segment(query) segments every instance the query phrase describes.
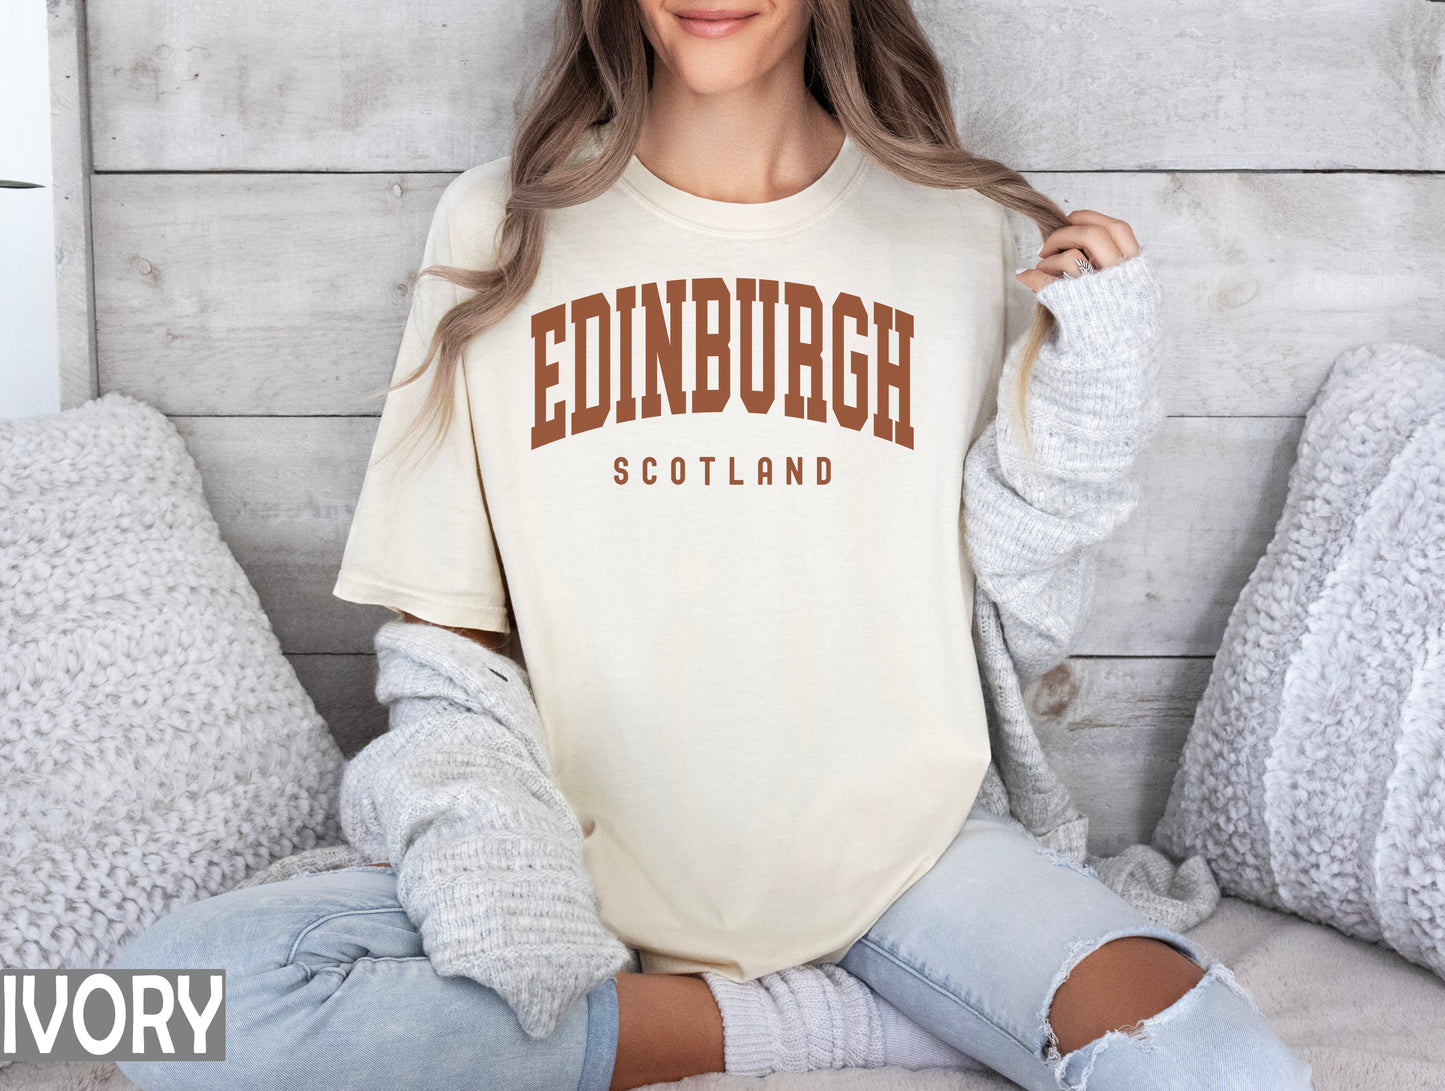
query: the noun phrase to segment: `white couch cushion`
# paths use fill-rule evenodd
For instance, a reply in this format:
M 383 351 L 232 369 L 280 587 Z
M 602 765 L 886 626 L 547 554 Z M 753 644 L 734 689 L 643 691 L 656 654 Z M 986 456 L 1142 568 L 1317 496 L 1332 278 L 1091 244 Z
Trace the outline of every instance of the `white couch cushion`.
M 1277 532 L 1236 602 L 1191 729 L 1154 844 L 1171 855 L 1203 854 L 1223 892 L 1336 927 L 1347 934 L 1388 944 L 1407 958 L 1445 976 L 1445 411 L 1445 360 L 1411 344 L 1365 344 L 1338 357 L 1307 415 Z
M 0 968 L 104 968 L 127 941 L 173 907 L 227 890 L 274 861 L 304 849 L 341 842 L 336 805 L 344 758 L 287 661 L 248 579 L 222 539 L 203 495 L 201 477 L 179 433 L 159 410 L 124 394 L 112 393 L 57 414 L 0 420 L 0 840 Z

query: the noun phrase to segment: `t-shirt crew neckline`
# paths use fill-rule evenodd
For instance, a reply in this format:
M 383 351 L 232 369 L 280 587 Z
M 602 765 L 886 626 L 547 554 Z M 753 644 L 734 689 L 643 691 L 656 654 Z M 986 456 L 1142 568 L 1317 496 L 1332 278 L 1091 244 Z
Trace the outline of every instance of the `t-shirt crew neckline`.
M 618 184 L 656 213 L 691 227 L 721 235 L 752 237 L 776 235 L 800 229 L 816 221 L 836 206 L 861 175 L 868 159 L 845 132 L 842 146 L 824 173 L 803 189 L 781 198 L 764 202 L 727 202 L 703 197 L 673 186 L 649 170 L 634 153 L 618 180 Z M 596 149 L 601 150 L 611 123 L 594 124 L 591 131 Z

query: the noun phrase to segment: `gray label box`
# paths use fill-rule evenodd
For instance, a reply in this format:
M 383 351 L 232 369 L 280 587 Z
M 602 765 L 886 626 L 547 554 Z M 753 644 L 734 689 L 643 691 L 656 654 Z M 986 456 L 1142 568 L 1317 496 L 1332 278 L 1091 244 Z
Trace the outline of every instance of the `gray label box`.
M 47 970 L 0 969 L 0 1060 L 225 1060 L 225 970 L 203 969 L 89 969 Z

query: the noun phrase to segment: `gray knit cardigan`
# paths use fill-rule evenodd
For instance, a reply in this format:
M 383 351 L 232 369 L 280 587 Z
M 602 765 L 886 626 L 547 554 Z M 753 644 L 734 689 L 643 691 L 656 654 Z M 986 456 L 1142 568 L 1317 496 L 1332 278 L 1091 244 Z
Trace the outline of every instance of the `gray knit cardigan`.
M 1093 549 L 1130 515 L 1140 496 L 1133 465 L 1163 420 L 1158 395 L 1160 289 L 1146 252 L 1112 266 L 1048 284 L 1035 295 L 1058 319 L 1030 375 L 1026 415 L 1034 452 L 1028 456 L 1011 412 L 1023 339 L 1013 344 L 998 379 L 998 410 L 968 451 L 964 479 L 964 541 L 976 575 L 974 633 L 987 710 L 992 759 L 977 797 L 984 809 L 1017 819 L 1039 843 L 1092 865 L 1102 881 L 1156 922 L 1182 931 L 1212 913 L 1221 894 L 1202 856 L 1179 865 L 1144 843 L 1106 859 L 1086 852 L 1087 822 L 1049 762 L 1027 714 L 1022 688 L 1063 661 L 1086 616 L 1093 588 Z M 632 960 L 630 950 L 600 921 L 598 898 L 583 867 L 581 826 L 554 784 L 527 672 L 511 658 L 440 627 L 396 620 L 377 630 L 377 699 L 389 706 L 390 728 L 349 762 L 341 788 L 342 829 L 352 847 L 323 865 L 389 860 L 397 870 L 397 897 L 421 931 L 424 948 L 441 974 L 465 974 L 499 991 L 532 1036 L 550 1034 L 562 1012 Z
M 1134 472 L 1137 456 L 1155 438 L 1164 418 L 1158 383 L 1161 364 L 1160 287 L 1146 249 L 1136 256 L 1093 273 L 1048 283 L 1034 295 L 1057 318 L 1055 331 L 1042 346 L 1029 380 L 1026 407 L 1032 454 L 1027 454 L 1009 406 L 1017 391 L 1022 341 L 1011 347 L 998 382 L 998 411 L 966 455 L 964 482 L 964 537 L 976 577 L 974 633 L 986 703 L 992 758 L 976 799 L 987 811 L 1017 818 L 1039 842 L 1094 867 L 1099 878 L 1154 922 L 1183 932 L 1210 915 L 1218 905 L 1221 892 L 1203 856 L 1193 855 L 1178 865 L 1147 843 L 1136 844 L 1109 858 L 1087 852 L 1087 822 L 1047 758 L 1024 705 L 1023 688 L 1061 663 L 1087 617 L 1094 586 L 1094 550 L 1135 510 L 1141 493 Z

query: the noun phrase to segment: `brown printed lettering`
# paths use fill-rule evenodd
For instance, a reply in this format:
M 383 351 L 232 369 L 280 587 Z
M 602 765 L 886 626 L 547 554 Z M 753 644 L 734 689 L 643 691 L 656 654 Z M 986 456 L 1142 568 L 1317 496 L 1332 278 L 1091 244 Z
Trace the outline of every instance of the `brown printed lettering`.
M 668 414 L 722 411 L 736 395 L 747 413 L 774 413 L 779 367 L 787 365 L 781 411 L 785 416 L 862 431 L 871 417 L 873 436 L 912 449 L 915 437 L 910 418 L 910 381 L 914 315 L 879 301 L 870 305 L 855 293 L 841 292 L 827 305 L 814 284 L 739 277 L 733 283 L 715 276 L 622 287 L 609 296 L 600 290 L 532 314 L 535 419 L 530 433 L 533 448 L 607 425 L 662 415 L 665 389 Z M 695 360 L 690 384 L 683 372 L 683 306 L 690 301 Z M 564 389 L 559 366 L 571 356 L 571 397 L 551 400 Z M 761 360 L 755 360 L 754 331 L 761 327 Z M 635 368 L 640 359 L 643 392 L 637 396 Z M 641 309 L 641 346 L 635 343 L 635 319 Z M 796 474 L 790 459 L 784 473 L 791 479 Z M 565 349 L 571 323 L 571 352 Z

